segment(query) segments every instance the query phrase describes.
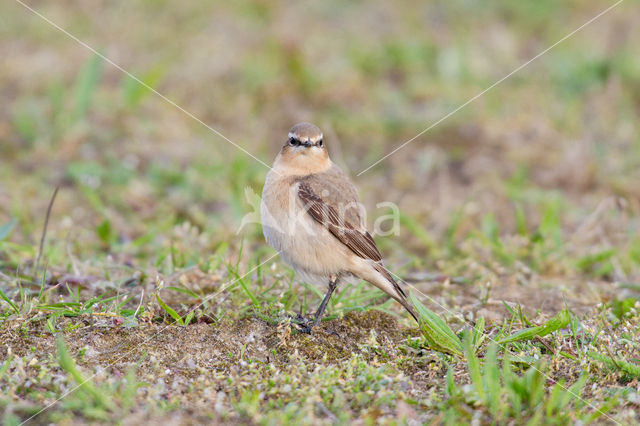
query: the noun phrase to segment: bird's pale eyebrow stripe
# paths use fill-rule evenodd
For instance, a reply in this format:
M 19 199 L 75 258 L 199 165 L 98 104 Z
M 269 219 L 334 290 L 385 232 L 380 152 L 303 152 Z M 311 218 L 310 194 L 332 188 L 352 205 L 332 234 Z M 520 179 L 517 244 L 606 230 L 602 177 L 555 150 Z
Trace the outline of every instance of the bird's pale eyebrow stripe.
M 307 140 L 313 143 L 317 143 L 319 141 L 323 139 L 323 135 L 321 132 L 319 135 L 315 135 L 312 137 L 307 138 Z M 288 138 L 297 140 L 302 141 L 306 139 L 304 138 L 303 138 L 296 134 L 292 132 L 288 132 Z

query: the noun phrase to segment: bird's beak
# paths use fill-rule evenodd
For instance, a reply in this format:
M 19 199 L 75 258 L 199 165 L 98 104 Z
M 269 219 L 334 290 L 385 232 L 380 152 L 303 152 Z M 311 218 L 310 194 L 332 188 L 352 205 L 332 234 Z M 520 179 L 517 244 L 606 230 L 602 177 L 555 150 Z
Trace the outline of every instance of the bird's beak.
M 307 141 L 302 144 L 306 147 L 309 147 L 313 145 L 310 141 Z

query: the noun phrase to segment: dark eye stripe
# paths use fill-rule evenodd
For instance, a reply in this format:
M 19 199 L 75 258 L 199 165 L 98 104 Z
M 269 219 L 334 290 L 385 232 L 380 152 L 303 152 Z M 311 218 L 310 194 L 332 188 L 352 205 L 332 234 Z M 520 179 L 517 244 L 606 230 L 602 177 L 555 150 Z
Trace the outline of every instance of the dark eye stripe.
M 291 146 L 300 146 L 304 144 L 303 143 L 303 142 L 299 140 L 294 137 L 290 137 L 288 140 L 288 144 Z M 320 139 L 316 142 L 312 144 L 309 140 L 303 145 L 307 146 L 313 146 L 322 147 L 323 145 L 323 141 L 324 140 Z

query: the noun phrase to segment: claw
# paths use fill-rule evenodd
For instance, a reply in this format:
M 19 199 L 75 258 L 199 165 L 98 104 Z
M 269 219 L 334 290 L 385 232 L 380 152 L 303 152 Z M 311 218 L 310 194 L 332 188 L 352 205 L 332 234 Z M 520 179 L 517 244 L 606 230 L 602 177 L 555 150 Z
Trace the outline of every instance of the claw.
M 311 335 L 311 334 L 313 327 L 312 325 L 305 325 L 307 326 L 302 326 L 297 328 L 297 330 L 299 333 L 303 333 Z
M 310 334 L 314 326 L 314 319 L 305 317 L 298 313 L 296 316 L 290 315 L 287 316 L 291 319 L 291 324 L 296 326 L 295 328 L 298 332 L 303 333 Z

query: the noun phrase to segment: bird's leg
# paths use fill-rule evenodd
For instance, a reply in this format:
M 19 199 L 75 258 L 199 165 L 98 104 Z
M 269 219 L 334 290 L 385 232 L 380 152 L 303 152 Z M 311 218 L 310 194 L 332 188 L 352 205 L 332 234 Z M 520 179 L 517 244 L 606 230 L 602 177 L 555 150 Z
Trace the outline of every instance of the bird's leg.
M 329 300 L 337 286 L 338 281 L 338 277 L 332 276 L 329 281 L 328 290 L 318 309 L 316 313 L 314 322 L 312 326 L 313 327 L 317 326 L 321 320 Z
M 310 319 L 306 318 L 299 314 L 295 317 L 291 317 L 292 321 L 301 327 L 297 329 L 303 333 L 311 334 L 312 328 L 318 325 L 321 320 L 329 300 L 332 294 L 335 290 L 337 286 L 339 277 L 337 276 L 331 276 L 329 281 L 328 290 L 323 299 L 316 312 L 315 317 L 312 324 Z

